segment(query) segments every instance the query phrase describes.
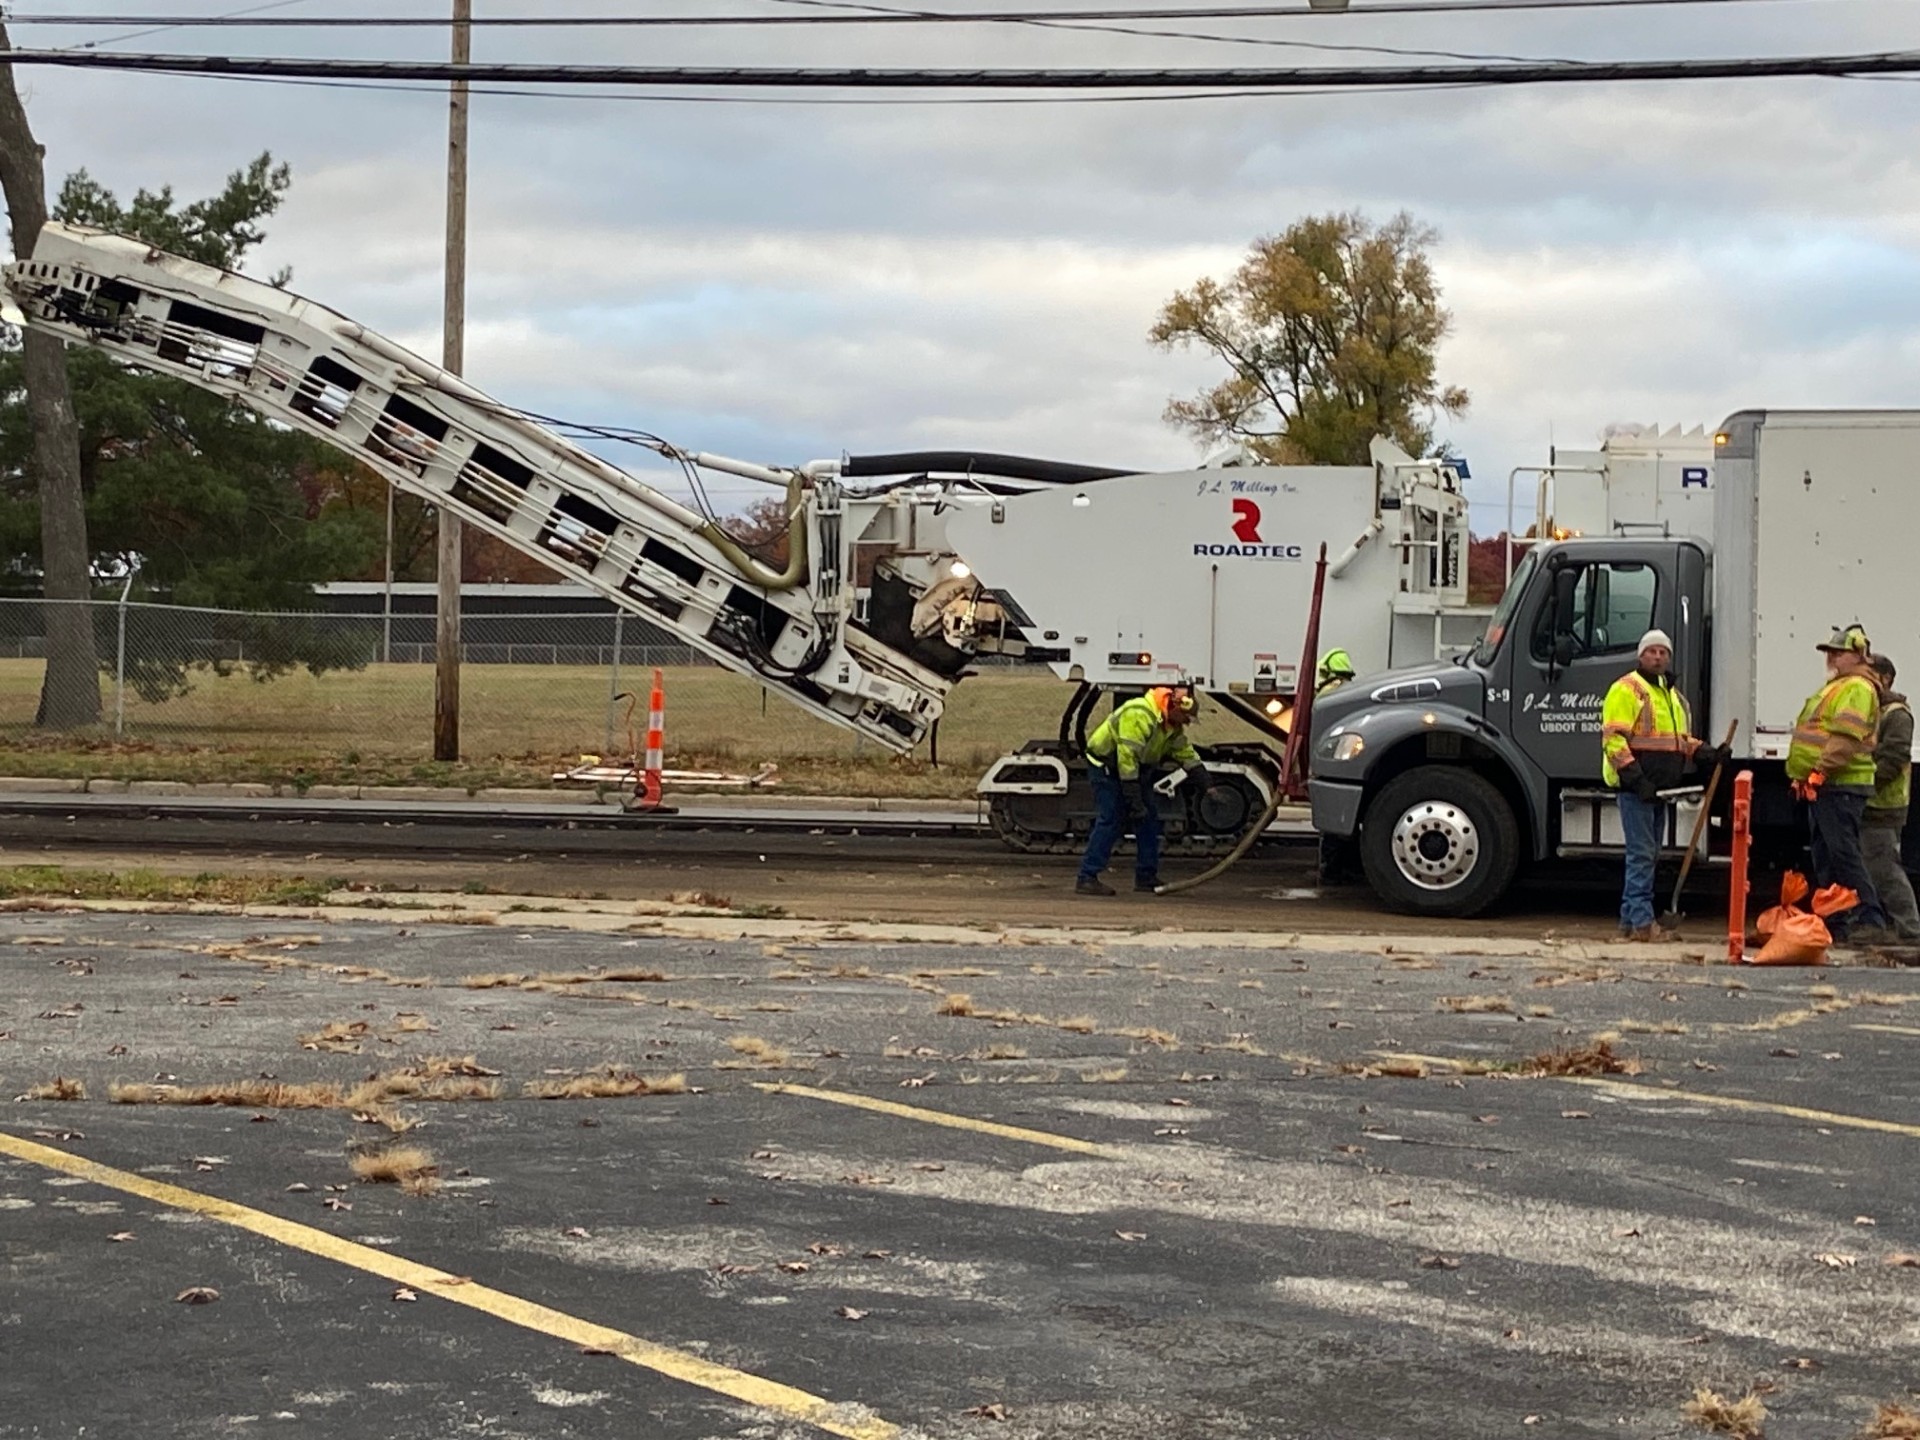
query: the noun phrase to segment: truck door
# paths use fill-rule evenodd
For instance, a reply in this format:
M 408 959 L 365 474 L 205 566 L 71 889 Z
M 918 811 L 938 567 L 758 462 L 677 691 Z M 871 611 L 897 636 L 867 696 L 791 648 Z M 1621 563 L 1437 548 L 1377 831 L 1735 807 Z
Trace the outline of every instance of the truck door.
M 1670 599 L 1662 595 L 1659 570 L 1649 561 L 1558 558 L 1536 608 L 1514 645 L 1509 733 L 1552 779 L 1597 782 L 1601 773 L 1600 711 L 1611 684 L 1635 665 L 1638 642 Z

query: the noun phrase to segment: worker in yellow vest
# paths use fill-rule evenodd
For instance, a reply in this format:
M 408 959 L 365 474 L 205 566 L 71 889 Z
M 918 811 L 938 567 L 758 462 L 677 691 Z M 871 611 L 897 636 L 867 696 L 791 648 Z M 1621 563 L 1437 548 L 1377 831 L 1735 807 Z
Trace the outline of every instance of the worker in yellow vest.
M 1179 766 L 1202 794 L 1210 782 L 1200 756 L 1185 732 L 1199 709 L 1192 690 L 1165 685 L 1117 705 L 1110 714 L 1088 737 L 1086 754 L 1097 812 L 1074 889 L 1078 895 L 1113 896 L 1116 892 L 1099 878 L 1121 836 L 1131 827 L 1136 839 L 1134 891 L 1150 894 L 1158 889 L 1162 826 L 1151 786 L 1164 767 Z
M 1867 803 L 1862 826 L 1863 859 L 1889 924 L 1902 942 L 1920 941 L 1920 907 L 1902 860 L 1902 838 L 1909 812 L 1915 719 L 1905 696 L 1894 690 L 1897 671 L 1891 658 L 1876 653 L 1870 659 L 1881 693 L 1881 711 L 1874 750 L 1875 792 Z
M 1725 755 L 1694 737 L 1688 701 L 1671 680 L 1672 642 L 1665 632 L 1654 628 L 1640 638 L 1636 668 L 1613 683 L 1604 699 L 1602 713 L 1602 772 L 1607 785 L 1616 790 L 1625 846 L 1625 863 L 1619 934 L 1635 942 L 1673 939 L 1673 932 L 1657 923 L 1654 906 L 1655 880 L 1660 847 L 1667 827 L 1670 803 L 1661 792 L 1679 787 L 1689 768 L 1697 764 L 1713 765 Z
M 1889 943 L 1893 938 L 1861 849 L 1865 810 L 1875 791 L 1874 747 L 1883 701 L 1870 664 L 1870 642 L 1858 623 L 1835 631 L 1820 647 L 1827 661 L 1827 681 L 1804 705 L 1796 721 L 1785 767 L 1796 795 L 1809 803 L 1812 859 L 1816 886 L 1838 883 L 1858 892 L 1859 905 L 1828 920 L 1836 939 L 1857 944 Z

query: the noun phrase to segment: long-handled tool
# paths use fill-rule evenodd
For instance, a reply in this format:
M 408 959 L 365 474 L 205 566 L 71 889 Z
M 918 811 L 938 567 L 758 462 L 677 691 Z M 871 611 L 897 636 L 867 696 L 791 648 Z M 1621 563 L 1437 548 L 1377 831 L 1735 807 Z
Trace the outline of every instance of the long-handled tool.
M 1680 909 L 1681 897 L 1693 866 L 1701 837 L 1705 829 L 1724 766 L 1724 760 L 1717 763 L 1707 783 L 1701 805 L 1694 824 L 1678 878 L 1672 894 L 1669 910 L 1660 919 L 1660 926 L 1669 929 L 1676 928 L 1684 917 Z M 1723 744 L 1723 750 L 1731 747 L 1737 733 L 1739 722 L 1736 718 L 1729 726 Z

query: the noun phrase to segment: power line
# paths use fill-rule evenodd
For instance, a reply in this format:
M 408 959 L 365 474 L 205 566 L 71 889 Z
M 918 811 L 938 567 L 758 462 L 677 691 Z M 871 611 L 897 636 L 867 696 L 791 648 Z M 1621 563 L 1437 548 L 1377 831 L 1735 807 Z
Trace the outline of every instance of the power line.
M 1920 72 L 1920 51 L 1771 57 L 1530 63 L 1499 65 L 1131 69 L 1110 68 L 994 69 L 705 67 L 394 61 L 21 50 L 0 55 L 0 63 L 210 77 L 397 81 L 443 84 L 456 80 L 510 84 L 805 89 L 1029 90 L 1091 91 L 1184 89 L 1234 91 L 1251 89 L 1348 90 L 1387 86 L 1424 88 L 1465 84 L 1514 85 L 1814 77 L 1852 78 Z
M 776 0 L 836 12 L 817 15 L 511 16 L 474 17 L 475 28 L 551 28 L 789 27 L 798 25 L 923 24 L 981 24 L 1038 21 L 1303 19 L 1307 17 L 1552 11 L 1559 12 L 1605 11 L 1623 8 L 1707 7 L 1764 4 L 1805 4 L 1831 6 L 1841 0 L 1388 0 L 1336 10 L 1313 9 L 1304 4 L 1244 6 L 1182 6 L 1088 10 L 987 11 L 975 12 L 893 9 L 838 0 Z M 7 23 L 18 26 L 151 26 L 141 34 L 181 28 L 446 29 L 445 16 L 262 16 L 250 11 L 216 16 L 131 16 L 32 14 L 9 16 Z M 279 8 L 296 0 L 257 9 Z
M 1129 104 L 1311 97 L 1320 92 L 1285 88 L 1233 90 L 1165 91 L 1138 93 L 983 94 L 933 97 L 893 96 L 702 94 L 685 92 L 633 93 L 473 85 L 469 93 L 493 97 L 703 105 L 748 105 L 794 107 L 922 107 Z M 365 92 L 396 93 L 439 98 L 439 91 L 411 83 L 289 79 L 239 75 L 212 76 L 240 83 Z M 1360 93 L 1379 95 L 1484 88 L 1468 81 L 1455 86 L 1377 86 Z M 1879 76 L 1884 80 L 1920 79 L 1916 76 Z

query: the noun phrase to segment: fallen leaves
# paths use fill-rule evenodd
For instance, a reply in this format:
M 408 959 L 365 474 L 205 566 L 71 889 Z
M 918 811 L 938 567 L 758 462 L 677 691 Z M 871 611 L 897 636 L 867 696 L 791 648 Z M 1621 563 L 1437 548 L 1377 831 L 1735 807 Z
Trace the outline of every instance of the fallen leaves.
M 128 1231 L 121 1231 L 110 1234 L 107 1238 L 110 1243 L 124 1243 L 133 1241 L 136 1237 L 134 1232 Z
M 962 1413 L 967 1417 L 1000 1421 L 1005 1421 L 1010 1413 L 1003 1403 L 995 1402 L 970 1407 Z
M 835 1312 L 838 1317 L 851 1322 L 858 1322 L 868 1317 L 869 1311 L 849 1306 L 841 1306 Z
M 1857 1265 L 1858 1257 L 1850 1254 L 1834 1252 L 1821 1252 L 1814 1255 L 1814 1260 L 1830 1269 L 1839 1270 L 1854 1269 Z
M 1114 1237 L 1124 1242 L 1137 1242 L 1145 1240 L 1147 1236 L 1145 1232 L 1122 1230 L 1117 1229 L 1113 1232 Z
M 1560 1111 L 1561 1118 L 1569 1120 L 1587 1120 L 1593 1118 L 1591 1112 L 1575 1109 Z
M 392 1300 L 396 1302 L 408 1303 L 417 1301 L 419 1297 L 415 1291 L 405 1286 L 399 1286 L 392 1293 Z
M 1460 1259 L 1438 1253 L 1422 1256 L 1418 1263 L 1422 1268 L 1451 1271 L 1458 1270 L 1461 1265 Z
M 565 1229 L 562 1233 L 564 1238 L 583 1239 L 591 1238 L 590 1232 L 583 1227 L 573 1226 Z
M 1903 1251 L 1895 1251 L 1885 1257 L 1883 1263 L 1889 1267 L 1910 1268 L 1920 1268 L 1920 1254 Z
M 175 1297 L 175 1302 L 191 1305 L 203 1305 L 217 1302 L 221 1297 L 220 1291 L 216 1288 L 204 1286 L 196 1286 L 182 1290 Z

